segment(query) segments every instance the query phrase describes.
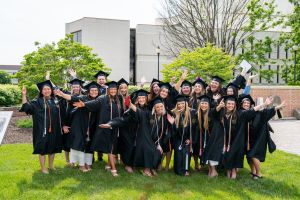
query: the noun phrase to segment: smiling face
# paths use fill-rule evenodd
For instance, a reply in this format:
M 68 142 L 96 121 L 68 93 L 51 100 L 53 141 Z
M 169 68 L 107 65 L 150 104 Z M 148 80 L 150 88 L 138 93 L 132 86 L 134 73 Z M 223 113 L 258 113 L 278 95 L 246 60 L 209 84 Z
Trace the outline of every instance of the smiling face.
M 251 105 L 250 101 L 246 100 L 245 99 L 242 103 L 242 108 L 246 110 L 250 109 Z
M 191 87 L 189 86 L 182 86 L 181 90 L 183 95 L 189 95 L 191 90 Z
M 97 83 L 102 86 L 106 83 L 106 77 L 104 76 L 98 76 L 97 79 Z
M 71 88 L 72 94 L 80 94 L 81 88 L 81 86 L 79 85 L 72 85 Z
M 159 92 L 160 88 L 157 83 L 154 83 L 152 86 L 152 88 L 155 95 L 156 93 L 156 96 Z
M 203 87 L 200 83 L 196 83 L 194 86 L 194 92 L 197 94 L 201 94 L 202 90 L 203 92 Z
M 89 96 L 93 98 L 96 98 L 97 97 L 99 93 L 99 89 L 97 88 L 91 88 L 89 91 Z
M 115 95 L 116 97 L 117 92 L 117 88 L 108 88 L 108 93 L 109 95 L 114 97 Z
M 180 101 L 179 103 L 178 101 L 176 105 L 178 110 L 180 111 L 184 111 L 185 109 L 185 101 Z
M 128 86 L 126 84 L 122 84 L 119 86 L 119 90 L 122 96 L 123 94 L 123 96 L 127 95 L 128 90 Z
M 226 91 L 227 95 L 234 95 L 234 91 L 232 87 L 228 87 Z
M 156 105 L 155 103 L 154 110 L 155 108 L 155 113 L 158 115 L 163 115 L 164 113 L 164 107 L 163 103 L 157 103 Z
M 220 87 L 220 83 L 218 81 L 212 80 L 210 84 L 210 87 L 212 92 L 216 92 L 219 88 Z
M 203 111 L 207 111 L 209 107 L 209 103 L 204 101 L 202 102 L 200 102 L 200 109 Z
M 161 87 L 160 96 L 162 99 L 166 99 L 168 96 L 169 90 L 167 88 L 163 87 L 162 89 Z
M 144 106 L 146 103 L 146 98 L 148 97 L 144 96 L 138 96 L 137 100 L 139 105 Z
M 51 87 L 48 86 L 48 85 L 44 85 L 46 86 L 43 86 L 41 93 L 44 97 L 50 97 L 52 93 L 52 91 Z
M 226 106 L 226 110 L 229 112 L 232 112 L 234 110 L 236 106 L 236 102 L 232 100 L 227 100 L 225 106 Z

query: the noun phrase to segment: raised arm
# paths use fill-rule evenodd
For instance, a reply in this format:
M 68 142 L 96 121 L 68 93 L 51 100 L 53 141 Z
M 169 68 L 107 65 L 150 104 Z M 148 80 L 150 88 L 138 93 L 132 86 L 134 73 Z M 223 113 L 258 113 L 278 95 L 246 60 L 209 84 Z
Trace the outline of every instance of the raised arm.
M 188 70 L 184 70 L 184 71 L 179 80 L 175 85 L 174 88 L 179 92 L 180 87 L 182 83 L 186 78 L 188 73 Z

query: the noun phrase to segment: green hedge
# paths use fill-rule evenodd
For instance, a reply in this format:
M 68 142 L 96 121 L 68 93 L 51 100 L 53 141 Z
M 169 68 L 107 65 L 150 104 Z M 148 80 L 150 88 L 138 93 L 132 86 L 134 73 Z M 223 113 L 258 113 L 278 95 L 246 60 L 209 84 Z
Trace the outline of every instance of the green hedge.
M 7 106 L 16 105 L 20 103 L 21 101 L 21 91 L 19 87 L 15 85 L 11 85 L 7 84 L 7 85 L 0 84 L 0 106 Z
M 27 119 L 23 119 L 17 120 L 16 124 L 18 128 L 31 128 L 33 127 L 33 123 L 32 118 L 25 118 Z
M 128 91 L 129 89 L 129 94 L 133 93 L 133 92 L 138 90 L 139 88 L 140 90 L 140 86 L 130 85 L 129 84 Z M 149 91 L 149 87 L 151 87 L 146 85 L 142 88 L 144 89 L 148 91 Z

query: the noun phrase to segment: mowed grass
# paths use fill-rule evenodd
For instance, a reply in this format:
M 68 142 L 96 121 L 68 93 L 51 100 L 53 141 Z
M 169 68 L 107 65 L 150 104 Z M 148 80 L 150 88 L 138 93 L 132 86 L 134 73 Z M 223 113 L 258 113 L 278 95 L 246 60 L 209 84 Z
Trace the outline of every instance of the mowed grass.
M 265 177 L 260 180 L 251 180 L 249 173 L 249 168 L 245 162 L 245 168 L 240 170 L 237 180 L 228 180 L 224 175 L 223 171 L 219 170 L 219 177 L 211 179 L 206 176 L 206 172 L 192 172 L 191 177 L 180 177 L 175 175 L 172 170 L 167 172 L 163 171 L 159 173 L 158 177 L 151 178 L 142 176 L 139 170 L 133 174 L 129 174 L 125 172 L 122 166 L 118 166 L 120 176 L 116 178 L 104 170 L 105 162 L 94 162 L 93 171 L 84 174 L 75 169 L 65 167 L 64 154 L 57 154 L 55 162 L 56 171 L 46 175 L 40 173 L 38 159 L 37 155 L 32 155 L 32 145 L 28 144 L 15 144 L 13 145 L 2 145 L 0 148 L 0 199 L 91 199 L 188 199 L 292 199 L 300 199 L 300 157 L 298 156 L 278 151 L 272 154 L 268 154 L 266 163 L 262 164 L 262 171 Z

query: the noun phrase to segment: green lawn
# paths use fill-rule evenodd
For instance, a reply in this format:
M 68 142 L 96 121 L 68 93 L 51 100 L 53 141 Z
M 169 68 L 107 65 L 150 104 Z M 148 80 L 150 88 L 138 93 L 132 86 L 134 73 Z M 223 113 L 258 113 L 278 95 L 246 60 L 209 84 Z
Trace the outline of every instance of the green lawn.
M 159 176 L 154 178 L 144 177 L 138 172 L 132 174 L 128 174 L 118 165 L 120 177 L 114 178 L 109 173 L 104 170 L 104 163 L 95 163 L 93 171 L 85 174 L 81 173 L 76 169 L 72 169 L 65 167 L 64 159 L 62 154 L 57 155 L 55 165 L 58 170 L 47 175 L 41 174 L 39 170 L 38 157 L 32 154 L 32 146 L 29 144 L 17 144 L 13 145 L 2 145 L 0 148 L 0 199 L 110 199 L 213 199 L 300 199 L 300 157 L 279 151 L 277 151 L 273 154 L 268 154 L 267 162 L 262 165 L 262 171 L 265 178 L 258 180 L 252 180 L 249 175 L 249 170 L 248 166 L 244 169 L 240 170 L 238 180 L 228 180 L 224 175 L 224 173 L 220 173 L 218 178 L 213 179 L 209 179 L 204 172 L 199 173 L 193 172 L 190 177 L 178 177 L 172 171 L 166 172 L 159 172 Z

